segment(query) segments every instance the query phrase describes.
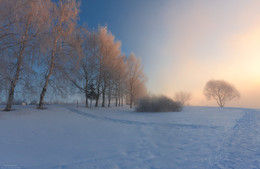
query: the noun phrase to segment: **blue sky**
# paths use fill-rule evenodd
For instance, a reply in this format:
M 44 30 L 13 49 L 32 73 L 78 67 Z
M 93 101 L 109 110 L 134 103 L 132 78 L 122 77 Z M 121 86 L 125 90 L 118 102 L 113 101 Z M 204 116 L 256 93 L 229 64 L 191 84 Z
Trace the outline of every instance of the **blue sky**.
M 109 30 L 115 35 L 116 39 L 122 41 L 122 52 L 128 55 L 133 51 L 139 49 L 142 44 L 146 43 L 146 39 L 149 35 L 150 32 L 147 31 L 147 20 L 149 19 L 158 12 L 158 8 L 164 4 L 164 1 L 144 0 L 81 0 L 80 24 L 84 22 L 91 28 L 97 28 L 98 24 L 102 26 L 107 25 Z
M 242 94 L 241 99 L 230 103 L 229 106 L 256 107 L 260 107 L 258 100 L 260 100 L 260 52 L 259 48 L 260 40 L 260 12 L 259 8 L 260 4 L 260 0 L 221 0 L 217 1 L 205 0 L 98 0 L 82 0 L 81 4 L 80 23 L 85 22 L 91 28 L 107 25 L 109 30 L 116 38 L 122 42 L 122 52 L 128 55 L 133 51 L 142 61 L 145 72 L 148 78 L 147 86 L 150 92 L 156 94 L 163 94 L 173 98 L 175 92 L 182 91 L 189 91 L 194 95 L 190 104 L 197 105 L 214 105 L 214 102 L 208 102 L 203 95 L 203 88 L 208 80 L 215 79 L 222 79 L 234 84 Z

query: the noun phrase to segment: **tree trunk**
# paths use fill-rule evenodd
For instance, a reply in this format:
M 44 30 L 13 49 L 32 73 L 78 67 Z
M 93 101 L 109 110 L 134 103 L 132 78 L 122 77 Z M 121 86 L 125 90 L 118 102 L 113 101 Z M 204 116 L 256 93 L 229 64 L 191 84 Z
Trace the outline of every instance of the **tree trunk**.
M 116 86 L 116 106 L 120 106 L 120 94 L 119 81 Z
M 88 94 L 86 90 L 85 93 L 85 107 L 88 108 Z
M 111 84 L 110 83 L 111 83 L 109 79 L 109 85 L 108 88 L 109 86 L 108 99 L 108 107 L 110 107 L 111 99 Z
M 104 88 L 102 92 L 102 107 L 105 107 L 105 90 L 106 88 L 104 83 Z
M 121 86 L 119 81 L 118 91 L 117 95 L 118 101 L 118 106 L 120 107 L 121 104 L 120 103 L 121 99 L 120 101 L 121 97 L 120 99 L 121 93 Z
M 132 108 L 132 97 L 130 95 L 130 108 Z
M 89 107 L 88 104 L 88 77 L 86 74 L 85 78 L 86 82 L 85 89 L 85 100 L 86 98 L 85 103 L 85 107 L 89 108 L 87 107 Z
M 123 104 L 123 95 L 121 90 L 120 93 L 119 102 L 121 99 L 121 103 L 120 101 L 121 104 L 120 103 L 121 106 L 122 108 Z
M 90 104 L 90 108 L 92 108 L 92 102 L 93 98 L 92 96 Z
M 98 107 L 98 104 L 100 95 L 100 91 L 101 79 L 101 66 L 99 69 L 98 85 L 97 88 L 97 93 L 95 107 Z
M 106 81 L 104 77 L 104 86 L 103 86 L 103 91 L 102 91 L 102 107 L 105 107 L 105 93 L 106 93 Z M 104 76 L 105 77 L 105 76 Z
M 16 86 L 17 80 L 15 80 L 11 82 L 11 86 L 9 91 L 8 100 L 6 106 L 4 110 L 7 111 L 11 111 L 12 105 L 13 104 L 14 92 Z
M 11 82 L 11 86 L 9 91 L 8 100 L 6 106 L 5 111 L 10 111 L 12 106 L 14 96 L 14 92 L 17 82 L 18 81 L 21 69 L 22 62 L 23 58 L 23 56 L 25 49 L 26 41 L 28 37 L 28 33 L 29 27 L 31 23 L 31 19 L 32 15 L 31 13 L 29 20 L 28 18 L 25 29 L 24 36 L 22 38 L 22 42 L 19 51 L 19 55 L 18 57 L 16 71 L 14 79 Z
M 52 54 L 51 63 L 49 72 L 46 77 L 45 80 L 45 81 L 40 97 L 39 106 L 38 104 L 38 109 L 43 109 L 44 99 L 47 89 L 50 78 L 53 72 L 54 65 L 55 61 L 55 53 L 53 49 Z
M 11 111 L 13 100 L 14 95 L 14 91 L 15 87 L 14 82 L 11 82 L 11 86 L 9 91 L 8 100 L 5 108 L 4 111 Z
M 45 78 L 45 82 L 40 96 L 40 100 L 39 102 L 38 109 L 43 109 L 44 99 L 47 89 L 50 78 L 53 72 L 53 70 L 55 62 L 55 57 L 57 45 L 58 39 L 58 38 L 57 36 L 54 42 L 54 44 L 51 55 L 51 62 L 49 72 Z
M 100 94 L 97 94 L 96 99 L 95 107 L 98 107 L 99 95 Z
M 102 95 L 102 107 L 105 107 L 105 90 L 103 90 Z
M 98 107 L 98 103 L 100 95 L 100 80 L 97 87 L 97 93 L 96 100 L 95 107 Z
M 18 81 L 21 69 L 22 62 L 24 50 L 25 50 L 25 41 L 23 41 L 20 47 L 19 56 L 17 62 L 17 64 L 15 76 L 13 80 L 11 81 L 11 85 L 9 90 L 8 99 L 6 106 L 4 110 L 6 111 L 10 111 L 12 107 L 14 95 L 14 92 L 17 82 Z M 27 32 L 26 33 L 27 35 Z
M 222 99 L 219 93 L 217 94 L 217 98 L 215 98 L 219 106 L 220 107 L 224 107 L 224 104 L 222 103 Z
M 22 60 L 22 57 L 19 57 L 18 59 L 16 72 L 14 80 L 12 80 L 10 90 L 9 88 L 9 92 L 7 104 L 5 109 L 3 110 L 7 111 L 10 111 L 12 107 L 14 95 L 14 91 L 19 77 Z
M 130 90 L 130 108 L 132 108 L 133 98 L 133 94 L 132 85 L 131 83 Z

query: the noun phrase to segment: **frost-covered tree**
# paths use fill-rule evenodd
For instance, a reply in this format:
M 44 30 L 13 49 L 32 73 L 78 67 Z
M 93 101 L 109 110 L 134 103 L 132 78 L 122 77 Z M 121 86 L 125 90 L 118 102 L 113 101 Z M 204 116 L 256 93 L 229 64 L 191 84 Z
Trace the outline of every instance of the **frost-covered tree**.
M 143 75 L 139 61 L 131 55 L 128 60 L 121 52 L 121 42 L 116 40 L 113 34 L 108 31 L 106 26 L 94 31 L 89 31 L 85 28 L 79 29 L 77 26 L 77 20 L 79 4 L 77 0 L 0 0 L 0 97 L 7 96 L 7 104 L 5 110 L 11 110 L 12 103 L 14 98 L 27 101 L 36 100 L 32 96 L 40 94 L 38 108 L 42 110 L 47 90 L 51 90 L 51 93 L 63 93 L 68 87 L 69 80 L 77 90 L 84 94 L 86 99 L 86 107 L 88 107 L 88 98 L 96 99 L 96 107 L 100 99 L 102 101 L 102 106 L 105 107 L 106 100 L 109 107 L 114 99 L 117 106 L 122 106 L 127 94 L 130 91 L 131 104 L 146 91 Z
M 45 69 L 44 74 L 43 86 L 41 91 L 38 108 L 41 109 L 43 108 L 44 100 L 45 95 L 50 81 L 53 74 L 59 74 L 61 69 L 63 69 L 62 65 L 66 64 L 68 58 L 65 58 L 68 56 L 66 52 L 67 44 L 66 42 L 69 41 L 70 36 L 75 29 L 78 13 L 79 3 L 75 0 L 61 0 L 57 3 L 53 3 L 52 7 L 51 16 L 51 23 L 50 27 L 49 34 L 44 38 L 47 46 L 45 46 L 46 52 L 42 59 L 43 69 Z
M 119 41 L 115 41 L 115 37 L 111 33 L 107 31 L 107 27 L 101 27 L 99 33 L 99 43 L 100 57 L 102 61 L 102 65 L 101 63 L 102 69 L 102 74 L 101 72 L 102 80 L 101 88 L 102 90 L 102 107 L 106 106 L 105 105 L 105 101 L 106 95 L 107 90 L 110 89 L 111 84 L 111 80 L 113 77 L 113 73 L 115 72 L 116 62 L 119 57 L 121 53 L 120 46 L 121 48 L 121 44 Z
M 240 94 L 238 90 L 231 84 L 223 80 L 209 80 L 204 88 L 204 94 L 208 100 L 212 99 L 216 100 L 216 101 L 219 106 L 220 107 L 224 107 L 227 102 L 236 98 L 239 98 L 240 96 Z
M 115 68 L 114 76 L 113 81 L 114 79 L 114 85 L 113 96 L 115 99 L 115 106 L 119 106 L 123 105 L 123 98 L 125 94 L 126 84 L 127 77 L 126 79 L 126 77 L 127 73 L 125 60 L 125 56 L 123 55 L 121 56 L 120 56 L 118 60 Z
M 127 67 L 127 85 L 128 97 L 131 109 L 135 102 L 135 101 L 142 97 L 146 95 L 146 88 L 144 84 L 146 79 L 142 68 L 140 59 L 137 59 L 134 53 L 131 53 L 126 63 Z
M 190 92 L 185 91 L 182 91 L 175 93 L 174 100 L 180 103 L 182 107 L 183 106 L 186 105 L 191 100 L 191 96 L 192 96 Z
M 12 104 L 14 97 L 14 93 L 19 79 L 21 82 L 22 76 L 27 77 L 31 70 L 30 65 L 35 59 L 34 51 L 37 49 L 39 40 L 42 35 L 42 33 L 48 30 L 49 13 L 48 8 L 50 1 L 38 0 L 11 0 L 7 1 L 3 0 L 0 4 L 0 11 L 1 15 L 0 20 L 0 52 L 1 62 L 5 65 L 5 69 L 1 69 L 1 77 L 7 82 L 8 90 L 7 103 L 5 108 L 6 112 L 11 110 Z M 30 83 L 24 82 L 25 85 Z M 27 80 L 24 77 L 23 80 Z
M 66 71 L 70 71 L 67 73 L 72 85 L 72 87 L 76 89 L 85 96 L 85 107 L 89 107 L 88 99 L 92 99 L 96 98 L 96 95 L 94 89 L 94 81 L 96 73 L 95 70 L 95 58 L 98 52 L 98 49 L 96 37 L 96 32 L 91 32 L 86 29 L 87 28 L 81 27 L 83 28 L 78 29 L 76 37 L 72 42 L 71 40 L 72 53 L 70 54 L 78 56 L 79 60 L 74 60 L 73 64 L 71 64 L 71 67 Z
M 125 57 L 121 53 L 120 48 L 121 44 L 119 41 L 115 41 L 115 37 L 109 32 L 108 32 L 106 27 L 99 27 L 98 31 L 89 31 L 85 28 L 81 29 L 81 33 L 77 35 L 78 37 L 76 38 L 78 42 L 74 43 L 72 40 L 72 45 L 74 49 L 74 54 L 80 57 L 79 63 L 73 64 L 77 66 L 75 66 L 70 69 L 69 78 L 75 88 L 83 94 L 85 95 L 86 103 L 86 107 L 88 107 L 88 98 L 96 99 L 96 106 L 97 108 L 100 96 L 102 96 L 102 107 L 106 106 L 105 105 L 105 100 L 107 100 L 107 106 L 110 107 L 112 99 L 114 98 L 118 101 L 120 96 L 118 95 L 123 93 L 121 89 L 125 86 L 123 84 L 125 81 L 126 70 L 125 61 Z M 93 93 L 93 96 L 90 96 L 90 93 Z M 95 92 L 92 90 L 95 89 Z
M 105 105 L 105 100 L 107 95 L 108 95 L 108 99 L 110 98 L 112 91 L 111 92 L 112 86 L 112 81 L 116 67 L 117 61 L 119 58 L 121 53 L 120 46 L 121 48 L 121 44 L 119 41 L 115 41 L 115 37 L 107 29 L 107 27 L 99 27 L 99 29 L 96 37 L 98 49 L 98 53 L 95 56 L 94 60 L 96 72 L 95 84 L 96 92 L 96 102 L 95 106 L 97 107 L 98 105 L 99 99 L 102 94 L 102 107 L 106 106 Z

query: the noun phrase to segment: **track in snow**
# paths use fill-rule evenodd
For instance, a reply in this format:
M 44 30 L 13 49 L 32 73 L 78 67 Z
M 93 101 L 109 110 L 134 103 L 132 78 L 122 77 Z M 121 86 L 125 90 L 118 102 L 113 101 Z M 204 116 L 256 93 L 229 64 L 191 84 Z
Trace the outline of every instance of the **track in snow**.
M 135 121 L 119 119 L 112 118 L 108 117 L 104 117 L 87 113 L 71 107 L 66 106 L 62 106 L 64 107 L 70 111 L 84 116 L 91 117 L 89 118 L 104 120 L 116 123 L 125 124 L 129 124 L 147 126 L 155 126 L 166 127 L 183 128 L 200 129 L 215 129 L 219 128 L 218 126 L 214 126 L 198 125 L 186 124 L 182 124 L 164 123 L 159 123 L 149 122 Z
M 229 134 L 225 138 L 222 146 L 219 152 L 219 156 L 216 163 L 214 164 L 212 168 L 242 168 L 240 169 L 249 168 L 260 168 L 260 113 L 255 110 L 247 110 L 242 118 L 238 120 L 236 124 L 227 134 Z

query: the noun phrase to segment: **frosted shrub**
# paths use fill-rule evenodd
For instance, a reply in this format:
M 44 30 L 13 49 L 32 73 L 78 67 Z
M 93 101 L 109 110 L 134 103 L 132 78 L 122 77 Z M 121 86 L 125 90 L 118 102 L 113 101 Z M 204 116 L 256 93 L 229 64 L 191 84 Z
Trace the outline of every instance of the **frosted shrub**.
M 163 96 L 149 96 L 144 98 L 143 98 L 138 101 L 135 111 L 140 112 L 172 112 L 181 111 L 182 108 L 181 103 L 173 101 L 173 100 L 167 97 Z

